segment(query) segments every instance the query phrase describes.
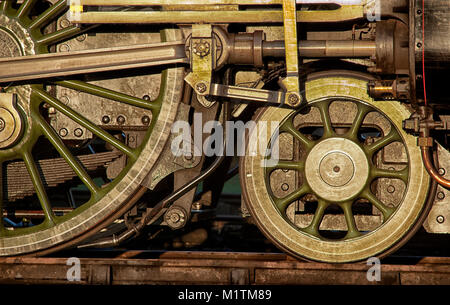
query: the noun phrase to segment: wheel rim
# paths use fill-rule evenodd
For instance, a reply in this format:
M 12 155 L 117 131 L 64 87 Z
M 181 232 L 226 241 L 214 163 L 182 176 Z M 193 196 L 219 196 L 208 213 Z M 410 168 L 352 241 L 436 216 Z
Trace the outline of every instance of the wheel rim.
M 8 86 L 6 92 L 15 93 L 18 97 L 16 111 L 23 118 L 21 122 L 23 126 L 20 137 L 11 145 L 3 147 L 0 151 L 0 159 L 2 164 L 12 160 L 22 160 L 31 179 L 45 217 L 42 223 L 28 228 L 12 229 L 1 221 L 0 228 L 0 255 L 13 255 L 42 250 L 68 241 L 84 233 L 94 226 L 100 229 L 99 224 L 104 222 L 134 194 L 154 164 L 168 136 L 168 131 L 176 113 L 177 106 L 181 96 L 182 80 L 182 69 L 173 68 L 162 72 L 160 94 L 156 99 L 150 102 L 85 82 L 76 80 L 63 80 L 52 84 L 110 100 L 151 113 L 151 118 L 142 144 L 134 148 L 130 147 L 108 132 L 56 98 L 48 92 L 43 84 Z M 83 166 L 78 159 L 44 117 L 42 107 L 45 103 L 78 124 L 127 157 L 127 164 L 117 177 L 106 185 L 99 185 Z M 14 9 L 10 1 L 3 2 L 0 7 L 0 34 L 21 33 L 13 37 L 17 44 L 20 55 L 40 54 L 48 52 L 49 47 L 61 41 L 73 38 L 82 31 L 74 25 L 63 29 L 43 34 L 43 29 L 67 10 L 66 0 L 60 0 L 31 20 L 29 16 L 36 1 L 29 0 Z M 90 194 L 88 200 L 66 215 L 62 216 L 55 215 L 38 164 L 33 155 L 33 150 L 40 138 L 45 138 L 59 155 L 71 168 Z M 179 33 L 173 31 L 165 31 L 162 40 L 174 40 Z
M 262 121 L 281 122 L 279 126 L 280 135 L 288 134 L 299 143 L 302 151 L 300 160 L 281 160 L 275 165 L 261 167 L 262 162 L 267 162 L 267 158 L 259 156 L 253 157 L 246 157 L 241 160 L 244 199 L 262 231 L 281 248 L 297 256 L 319 261 L 334 262 L 345 262 L 356 261 L 380 254 L 399 242 L 413 225 L 419 216 L 426 198 L 429 180 L 423 168 L 414 138 L 407 135 L 401 130 L 402 120 L 407 118 L 410 114 L 403 106 L 394 102 L 374 102 L 368 97 L 365 89 L 367 82 L 349 78 L 325 78 L 308 82 L 305 91 L 311 108 L 315 108 L 320 117 L 322 134 L 316 139 L 301 132 L 293 123 L 297 112 L 280 109 L 268 109 L 257 118 Z M 404 144 L 408 159 L 408 166 L 395 171 L 380 169 L 374 163 L 374 157 L 382 148 L 400 141 Z M 388 121 L 391 126 L 380 140 L 369 145 L 362 144 L 358 139 L 362 125 L 366 117 L 375 111 L 389 115 Z M 393 179 L 401 181 L 406 185 L 401 202 L 392 208 L 380 200 L 371 189 L 376 179 Z M 356 224 L 353 210 L 356 202 L 361 199 L 367 201 L 379 211 L 383 219 L 381 225 L 369 232 L 361 232 Z M 330 105 L 338 99 L 356 105 L 355 115 L 350 124 L 337 135 L 335 124 L 330 117 Z M 276 196 L 272 185 L 271 174 L 280 170 L 300 173 L 301 183 L 286 196 Z M 337 206 L 346 226 L 346 234 L 333 239 L 325 235 L 320 228 L 327 210 L 331 206 Z M 296 202 L 301 202 L 310 195 L 315 196 L 315 208 L 306 226 L 299 227 L 288 217 L 287 212 Z M 250 141 L 264 138 L 264 134 L 253 133 L 249 137 Z M 264 140 L 274 142 L 275 138 L 271 137 Z

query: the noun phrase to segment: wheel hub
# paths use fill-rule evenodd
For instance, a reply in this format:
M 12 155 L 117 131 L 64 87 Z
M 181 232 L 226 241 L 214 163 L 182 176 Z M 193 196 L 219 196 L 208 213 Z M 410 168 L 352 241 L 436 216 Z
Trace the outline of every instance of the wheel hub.
M 12 94 L 0 93 L 0 149 L 4 149 L 9 147 L 16 143 L 20 139 L 22 128 L 22 120 L 18 110 L 15 107 L 15 95 Z
M 350 140 L 342 138 L 330 138 L 319 143 L 312 149 L 307 158 L 305 170 L 308 183 L 315 194 L 326 200 L 337 202 L 345 201 L 355 197 L 362 191 L 367 182 L 369 175 L 369 165 L 368 160 L 364 152 L 359 145 Z

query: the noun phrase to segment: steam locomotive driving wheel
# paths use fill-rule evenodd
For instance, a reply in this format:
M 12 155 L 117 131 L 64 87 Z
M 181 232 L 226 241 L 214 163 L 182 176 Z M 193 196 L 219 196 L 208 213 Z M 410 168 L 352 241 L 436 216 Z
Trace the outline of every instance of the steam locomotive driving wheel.
M 93 77 L 63 77 L 46 81 L 18 82 L 2 84 L 0 112 L 0 160 L 2 172 L 0 215 L 0 256 L 20 255 L 30 253 L 42 253 L 75 244 L 99 231 L 126 212 L 144 192 L 142 182 L 156 162 L 168 137 L 183 91 L 183 69 L 174 67 L 163 70 L 124 72 Z M 86 31 L 96 34 L 92 29 L 71 25 L 64 15 L 68 8 L 66 0 L 52 1 L 42 1 L 26 0 L 20 3 L 13 1 L 2 1 L 0 5 L 0 57 L 13 57 L 67 51 L 70 42 L 74 45 L 83 43 L 99 48 L 100 35 L 87 36 Z M 158 87 L 152 98 L 146 95 L 137 96 L 131 94 L 139 91 L 136 87 L 130 92 L 116 88 L 115 79 L 119 78 L 124 88 L 131 87 L 136 77 L 146 85 L 145 90 L 152 86 Z M 156 37 L 159 41 L 180 39 L 178 31 L 170 30 L 151 34 L 146 32 L 142 37 Z M 117 41 L 127 43 L 126 38 L 137 39 L 125 32 Z M 153 78 L 148 80 L 148 74 L 153 74 Z M 108 40 L 108 45 L 115 42 Z
M 298 111 L 275 108 L 267 108 L 258 114 L 256 121 L 279 125 L 277 131 L 272 134 L 256 129 L 248 135 L 248 144 L 259 142 L 270 143 L 271 154 L 267 156 L 259 153 L 252 156 L 248 153 L 241 160 L 241 180 L 245 202 L 256 222 L 265 235 L 282 249 L 296 256 L 311 260 L 336 263 L 357 261 L 381 255 L 403 241 L 420 217 L 426 200 L 430 181 L 421 161 L 420 150 L 417 146 L 416 139 L 402 131 L 402 121 L 410 116 L 408 109 L 398 102 L 375 102 L 366 93 L 367 80 L 352 76 L 348 77 L 344 75 L 338 77 L 322 75 L 307 82 L 305 88 L 308 105 Z

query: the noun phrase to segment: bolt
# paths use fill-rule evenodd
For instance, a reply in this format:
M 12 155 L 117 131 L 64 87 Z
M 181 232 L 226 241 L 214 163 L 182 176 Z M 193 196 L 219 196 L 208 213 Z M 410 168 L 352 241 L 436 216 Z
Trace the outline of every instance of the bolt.
M 110 117 L 106 115 L 102 117 L 102 122 L 103 124 L 107 124 L 110 123 Z
M 437 197 L 437 199 L 442 200 L 445 198 L 445 194 L 442 192 L 438 192 Z
M 76 39 L 77 41 L 82 42 L 85 40 L 86 40 L 87 36 L 86 34 L 82 34 L 84 35 L 77 36 Z
M 417 45 L 418 48 L 422 48 L 422 43 L 420 42 L 418 42 Z
M 281 189 L 284 191 L 288 191 L 289 189 L 289 184 L 285 183 L 283 185 L 282 183 Z
M 60 44 L 59 51 L 62 52 L 66 52 L 70 51 L 70 46 L 67 44 L 62 44 L 61 46 Z
M 438 217 L 437 215 L 436 221 L 440 224 L 444 223 L 445 221 L 445 217 L 443 215 L 439 215 Z
M 56 109 L 53 107 L 49 107 L 48 109 L 48 113 L 51 114 L 56 114 Z
M 417 15 L 421 15 L 422 14 L 422 10 L 420 9 L 417 10 Z
M 83 134 L 83 130 L 80 128 L 78 128 L 74 130 L 74 135 L 77 137 L 81 137 Z
M 207 86 L 204 82 L 201 82 L 197 83 L 195 87 L 196 87 L 196 91 L 201 94 L 205 93 L 207 90 Z
M 300 102 L 300 97 L 296 94 L 294 93 L 290 93 L 292 94 L 289 94 L 288 98 L 288 102 L 290 106 L 297 106 Z
M 388 185 L 387 192 L 392 194 L 393 193 L 395 192 L 395 187 L 392 185 L 390 185 L 389 187 Z
M 121 115 L 119 115 L 117 119 L 117 123 L 120 125 L 123 125 L 125 122 L 125 117 Z
M 149 95 L 144 95 L 143 98 L 145 101 L 150 101 L 151 99 Z
M 68 130 L 65 128 L 63 128 L 59 130 L 59 135 L 62 137 L 66 137 L 68 134 Z
M 443 168 L 439 168 L 439 170 L 438 171 L 441 176 L 444 176 L 446 174 L 446 170 Z
M 335 173 L 339 173 L 341 169 L 340 168 L 339 166 L 335 166 L 333 169 L 333 170 Z
M 61 28 L 65 28 L 69 26 L 70 26 L 70 21 L 68 19 L 64 18 L 60 21 L 60 24 Z
M 149 125 L 150 122 L 150 118 L 147 116 L 143 116 L 141 120 L 142 124 L 145 125 Z

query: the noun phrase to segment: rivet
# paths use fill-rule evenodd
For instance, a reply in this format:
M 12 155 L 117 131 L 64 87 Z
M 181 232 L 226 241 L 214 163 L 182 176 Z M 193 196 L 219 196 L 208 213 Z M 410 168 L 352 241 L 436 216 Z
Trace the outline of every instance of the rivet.
M 83 130 L 79 128 L 78 128 L 74 130 L 74 135 L 77 137 L 81 137 L 83 134 Z
M 117 122 L 119 125 L 123 125 L 125 122 L 125 117 L 121 115 L 120 114 L 117 118 Z
M 207 90 L 207 86 L 204 82 L 200 82 L 196 84 L 196 91 L 199 93 L 205 93 Z
M 62 137 L 66 137 L 68 134 L 68 130 L 65 128 L 63 128 L 59 130 L 59 135 Z
M 147 125 L 149 125 L 150 121 L 150 118 L 147 116 L 143 116 L 141 120 L 142 124 Z
M 110 117 L 106 115 L 102 117 L 102 123 L 106 124 L 110 123 Z
M 445 221 L 445 217 L 443 215 L 439 215 L 438 217 L 437 215 L 436 221 L 440 224 L 444 223 Z

